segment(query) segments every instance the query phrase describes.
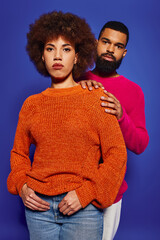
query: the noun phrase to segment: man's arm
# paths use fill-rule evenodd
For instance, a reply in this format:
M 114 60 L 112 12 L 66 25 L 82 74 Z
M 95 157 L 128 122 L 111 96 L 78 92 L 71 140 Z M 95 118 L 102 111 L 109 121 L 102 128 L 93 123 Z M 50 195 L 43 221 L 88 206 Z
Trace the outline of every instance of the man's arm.
M 145 106 L 144 99 L 144 95 L 140 87 L 134 99 L 134 103 L 130 106 L 130 110 L 127 114 L 127 112 L 124 107 L 122 107 L 120 103 L 114 95 L 110 93 L 105 90 L 106 97 L 102 96 L 101 98 L 102 102 L 101 105 L 106 108 L 105 109 L 106 112 L 112 114 L 116 116 L 119 122 L 127 148 L 131 151 L 137 154 L 141 154 L 146 148 L 148 144 L 149 140 L 148 132 L 147 132 L 145 124 L 145 112 L 144 110 Z
M 147 132 L 145 124 L 144 100 L 144 96 L 142 90 L 141 91 L 139 87 L 139 91 L 135 97 L 133 106 L 130 108 L 133 110 L 128 113 L 126 111 L 122 106 L 120 102 L 113 94 L 104 90 L 104 96 L 101 97 L 101 102 L 102 100 L 101 106 L 104 107 L 105 111 L 106 112 L 116 116 L 120 125 L 127 148 L 131 151 L 137 154 L 141 154 L 146 148 L 148 144 L 149 140 L 148 132 Z M 94 88 L 98 88 L 102 86 L 101 83 L 91 80 L 84 80 L 78 83 L 84 88 L 88 87 L 90 91 Z

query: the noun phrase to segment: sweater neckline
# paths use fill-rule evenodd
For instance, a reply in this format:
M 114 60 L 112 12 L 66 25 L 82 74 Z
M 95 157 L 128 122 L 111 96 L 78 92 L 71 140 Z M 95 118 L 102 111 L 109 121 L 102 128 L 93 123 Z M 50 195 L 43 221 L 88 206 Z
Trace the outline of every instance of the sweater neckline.
M 90 71 L 88 72 L 90 76 L 91 75 L 94 76 L 95 81 L 97 79 L 103 79 L 104 80 L 105 79 L 113 81 L 114 80 L 118 80 L 124 76 L 120 75 L 116 77 L 106 77 L 106 78 L 96 75 Z
M 79 85 L 75 85 L 77 86 L 66 88 L 48 88 L 42 92 L 43 95 L 48 96 L 57 96 L 72 95 L 82 92 L 82 87 Z

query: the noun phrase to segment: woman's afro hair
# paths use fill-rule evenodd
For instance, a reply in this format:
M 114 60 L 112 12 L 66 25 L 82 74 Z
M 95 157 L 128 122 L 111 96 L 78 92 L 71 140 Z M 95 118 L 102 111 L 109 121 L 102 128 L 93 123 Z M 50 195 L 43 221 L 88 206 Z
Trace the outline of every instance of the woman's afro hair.
M 30 25 L 30 29 L 27 35 L 27 40 L 28 40 L 27 44 L 26 49 L 31 60 L 36 67 L 39 73 L 45 76 L 50 76 L 48 72 L 42 59 L 43 49 L 44 51 L 44 46 L 47 41 L 52 39 L 56 39 L 61 36 L 68 40 L 73 44 L 74 44 L 76 53 L 78 53 L 78 60 L 76 65 L 74 65 L 73 72 L 73 77 L 77 79 L 80 75 L 93 66 L 96 54 L 96 43 L 94 35 L 85 20 L 73 14 L 54 11 L 40 16 L 40 18 Z

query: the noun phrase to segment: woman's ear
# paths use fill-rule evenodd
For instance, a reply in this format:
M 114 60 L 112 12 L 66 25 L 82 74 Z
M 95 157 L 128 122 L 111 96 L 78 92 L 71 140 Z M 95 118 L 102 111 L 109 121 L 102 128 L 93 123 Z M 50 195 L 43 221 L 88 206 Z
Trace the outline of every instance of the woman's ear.
M 44 56 L 42 54 L 42 60 L 44 63 Z
M 77 64 L 78 58 L 78 53 L 75 54 L 74 64 Z

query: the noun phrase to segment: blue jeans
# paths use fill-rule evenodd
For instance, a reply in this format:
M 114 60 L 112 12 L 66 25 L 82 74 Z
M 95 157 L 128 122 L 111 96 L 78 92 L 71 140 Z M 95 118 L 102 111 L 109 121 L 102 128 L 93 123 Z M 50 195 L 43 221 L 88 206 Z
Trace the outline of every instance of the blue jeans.
M 55 196 L 48 196 L 37 194 L 41 198 L 50 203 L 50 210 L 43 212 L 37 211 L 33 211 L 27 208 L 25 209 L 26 219 L 30 235 L 30 240 L 101 240 L 103 232 L 103 212 L 91 204 L 90 204 L 85 208 L 80 210 L 74 214 L 70 216 L 66 216 L 59 212 L 58 205 L 66 194 Z

